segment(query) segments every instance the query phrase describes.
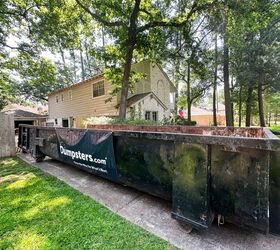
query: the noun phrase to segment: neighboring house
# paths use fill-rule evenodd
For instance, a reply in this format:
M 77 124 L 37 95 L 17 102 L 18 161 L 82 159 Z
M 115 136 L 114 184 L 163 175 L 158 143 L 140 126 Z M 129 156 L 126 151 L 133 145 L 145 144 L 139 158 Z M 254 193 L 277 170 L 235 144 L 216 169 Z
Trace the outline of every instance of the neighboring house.
M 14 113 L 14 116 L 15 128 L 17 131 L 19 124 L 25 124 L 34 125 L 45 126 L 46 124 L 47 116 L 44 111 L 46 111 L 43 106 L 33 107 L 20 105 L 18 104 L 11 104 L 7 106 L 1 111 L 9 113 Z
M 213 125 L 213 110 L 210 110 L 193 106 L 191 109 L 191 118 L 192 120 L 197 122 L 197 125 L 202 126 L 209 126 Z M 219 104 L 217 111 L 217 119 L 218 125 L 225 125 L 225 112 L 223 108 L 224 108 L 222 104 Z M 187 118 L 187 114 L 185 112 L 185 118 Z
M 58 90 L 52 93 L 48 96 L 49 114 L 49 118 L 47 124 L 50 126 L 77 127 L 83 127 L 82 121 L 86 118 L 96 116 L 102 116 L 117 117 L 119 111 L 120 95 L 112 97 L 110 94 L 114 87 L 105 79 L 103 75 L 97 75 L 90 78 L 63 89 Z M 131 117 L 149 120 L 155 120 L 160 121 L 165 117 L 169 117 L 175 108 L 175 96 L 176 88 L 170 80 L 167 75 L 159 65 L 148 61 L 144 61 L 131 66 L 134 71 L 143 73 L 146 77 L 135 84 L 132 93 L 129 93 L 127 101 L 127 117 Z

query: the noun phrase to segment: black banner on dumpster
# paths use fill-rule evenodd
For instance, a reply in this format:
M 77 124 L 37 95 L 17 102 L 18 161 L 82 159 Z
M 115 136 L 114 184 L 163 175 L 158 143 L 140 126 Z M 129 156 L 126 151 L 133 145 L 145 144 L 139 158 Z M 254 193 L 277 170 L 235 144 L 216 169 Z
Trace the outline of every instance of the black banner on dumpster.
M 113 147 L 113 141 L 112 132 L 104 131 L 81 130 L 71 129 L 57 128 L 56 132 L 58 140 L 58 145 L 59 159 L 63 161 L 87 170 L 87 171 L 95 173 L 100 176 L 113 180 L 117 179 L 117 175 L 115 159 Z

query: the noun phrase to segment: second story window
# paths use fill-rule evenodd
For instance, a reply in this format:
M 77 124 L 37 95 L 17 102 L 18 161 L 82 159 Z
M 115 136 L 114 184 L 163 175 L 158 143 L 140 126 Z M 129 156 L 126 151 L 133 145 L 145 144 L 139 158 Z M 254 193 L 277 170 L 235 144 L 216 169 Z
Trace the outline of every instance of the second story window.
M 65 95 L 61 94 L 61 99 L 62 103 L 64 100 L 64 96 Z
M 93 86 L 93 97 L 101 96 L 105 94 L 104 83 L 104 81 L 99 81 L 101 82 L 94 83 Z
M 57 95 L 56 97 L 56 103 L 60 102 L 59 101 L 59 97 Z
M 72 100 L 72 90 L 69 90 L 68 95 L 69 93 L 69 100 Z

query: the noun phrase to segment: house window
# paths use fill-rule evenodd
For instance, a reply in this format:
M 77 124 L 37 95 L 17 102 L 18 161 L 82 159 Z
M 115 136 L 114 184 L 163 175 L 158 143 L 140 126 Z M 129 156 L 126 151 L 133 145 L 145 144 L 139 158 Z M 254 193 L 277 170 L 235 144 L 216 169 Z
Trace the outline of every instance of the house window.
M 55 119 L 55 125 L 58 125 L 58 121 L 59 120 Z
M 63 118 L 65 119 L 62 119 L 62 127 L 69 127 L 69 120 L 67 118 Z
M 99 81 L 101 82 L 94 83 L 93 86 L 93 97 L 101 96 L 105 94 L 104 83 L 104 81 Z
M 57 95 L 56 97 L 56 103 L 60 102 L 59 101 L 59 97 Z
M 158 119 L 158 112 L 152 112 L 152 120 L 157 121 Z
M 72 90 L 69 90 L 68 95 L 69 93 L 69 100 L 72 100 Z
M 62 103 L 64 100 L 64 96 L 65 95 L 61 94 L 61 99 Z
M 145 114 L 145 120 L 151 120 L 151 112 L 150 111 L 146 111 Z

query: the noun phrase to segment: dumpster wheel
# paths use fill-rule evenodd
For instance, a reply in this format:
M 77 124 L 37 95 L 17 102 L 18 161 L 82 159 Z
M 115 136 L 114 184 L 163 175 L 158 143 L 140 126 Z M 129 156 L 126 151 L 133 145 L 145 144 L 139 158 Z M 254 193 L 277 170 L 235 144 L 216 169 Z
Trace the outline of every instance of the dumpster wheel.
M 177 222 L 182 229 L 187 233 L 190 234 L 192 232 L 193 228 L 190 224 L 186 224 L 185 222 L 178 220 L 177 221 Z
M 45 156 L 41 156 L 39 157 L 35 157 L 35 161 L 38 162 L 42 162 L 45 158 Z

